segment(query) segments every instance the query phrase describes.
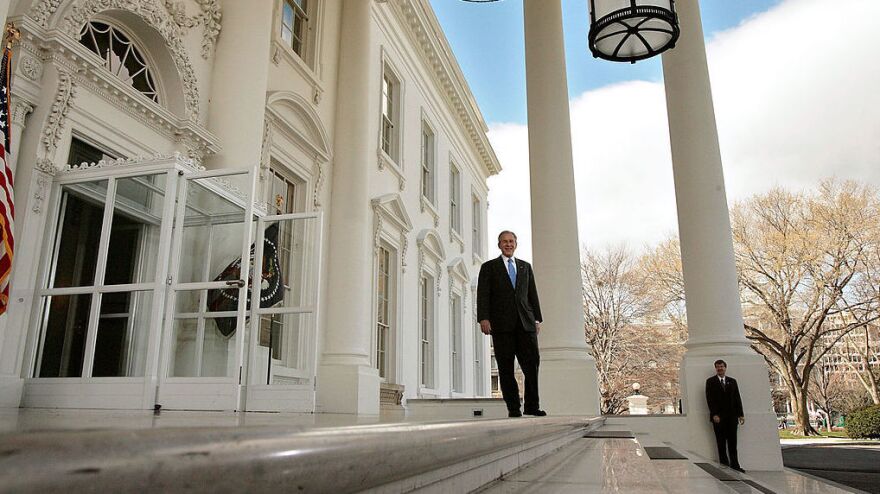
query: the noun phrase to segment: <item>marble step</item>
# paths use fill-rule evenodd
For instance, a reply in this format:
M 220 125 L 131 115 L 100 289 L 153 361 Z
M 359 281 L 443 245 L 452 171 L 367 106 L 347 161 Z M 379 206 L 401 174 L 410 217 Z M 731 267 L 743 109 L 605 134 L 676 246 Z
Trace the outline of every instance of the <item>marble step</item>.
M 530 418 L 384 424 L 328 428 L 263 426 L 230 428 L 196 427 L 135 430 L 89 430 L 23 433 L 0 435 L 0 492 L 206 492 L 362 492 L 465 492 L 473 490 L 561 448 L 602 424 L 603 418 L 567 417 Z

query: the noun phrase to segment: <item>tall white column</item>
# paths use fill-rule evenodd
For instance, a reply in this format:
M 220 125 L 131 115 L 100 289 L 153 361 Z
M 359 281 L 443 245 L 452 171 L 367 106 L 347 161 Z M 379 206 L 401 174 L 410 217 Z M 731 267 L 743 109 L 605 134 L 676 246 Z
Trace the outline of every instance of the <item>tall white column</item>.
M 207 160 L 207 166 L 211 168 L 229 168 L 256 167 L 260 162 L 270 59 L 270 40 L 275 28 L 273 24 L 273 9 L 276 2 L 245 2 L 238 0 L 222 0 L 223 18 L 223 31 L 218 39 L 211 80 L 211 96 L 207 122 L 208 128 L 219 137 L 222 147 L 221 151 Z
M 681 379 L 690 449 L 710 458 L 718 458 L 705 397 L 705 380 L 714 374 L 713 361 L 723 358 L 728 364 L 728 373 L 738 381 L 746 416 L 746 425 L 739 430 L 739 459 L 745 470 L 780 470 L 782 463 L 770 393 L 768 371 L 763 358 L 750 349 L 744 331 L 728 208 L 698 0 L 679 0 L 676 4 L 682 34 L 675 48 L 663 54 L 663 64 L 686 299 L 689 337 L 681 369 Z
M 329 257 L 326 326 L 323 335 L 323 352 L 319 366 L 317 391 L 318 409 L 323 412 L 373 414 L 379 413 L 379 375 L 370 360 L 371 331 L 374 318 L 371 309 L 372 280 L 371 213 L 369 198 L 368 160 L 376 155 L 378 124 L 379 71 L 378 56 L 374 53 L 371 16 L 372 0 L 343 0 L 342 10 L 335 136 L 335 155 L 332 174 L 332 189 L 329 220 Z
M 596 368 L 585 340 L 577 217 L 561 6 L 560 0 L 524 0 L 525 40 L 530 167 L 533 262 L 545 322 L 539 337 L 541 357 L 539 385 L 542 406 L 551 414 L 599 414 L 599 398 Z

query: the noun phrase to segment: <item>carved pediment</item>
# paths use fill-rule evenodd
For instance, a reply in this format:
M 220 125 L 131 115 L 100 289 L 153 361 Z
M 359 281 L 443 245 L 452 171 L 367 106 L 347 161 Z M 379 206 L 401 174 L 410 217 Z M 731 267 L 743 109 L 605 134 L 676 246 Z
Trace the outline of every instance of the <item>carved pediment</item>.
M 467 270 L 466 265 L 464 261 L 461 257 L 457 257 L 451 261 L 448 266 L 448 270 L 451 278 L 463 284 L 467 283 L 469 279 L 469 274 Z
M 316 156 L 323 162 L 329 161 L 332 155 L 329 145 L 329 140 L 320 118 L 306 99 L 295 93 L 288 91 L 277 91 L 269 93 L 267 101 L 267 111 L 272 117 L 273 122 L 278 130 L 289 138 L 308 154 Z
M 405 233 L 411 231 L 413 227 L 410 217 L 399 194 L 394 193 L 388 194 L 372 199 L 371 203 L 374 211 L 384 219 Z
M 438 263 L 446 258 L 446 254 L 439 233 L 434 229 L 423 229 L 418 236 L 417 241 L 420 253 L 423 255 L 432 257 Z

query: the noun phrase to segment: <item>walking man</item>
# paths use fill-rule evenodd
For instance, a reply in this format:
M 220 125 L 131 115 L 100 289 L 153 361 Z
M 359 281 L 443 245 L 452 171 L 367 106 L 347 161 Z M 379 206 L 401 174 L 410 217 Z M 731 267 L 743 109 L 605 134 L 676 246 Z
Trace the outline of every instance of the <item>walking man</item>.
M 502 231 L 498 238 L 498 246 L 502 253 L 500 257 L 487 261 L 481 266 L 478 283 L 477 306 L 478 318 L 482 332 L 492 337 L 502 394 L 508 410 L 509 417 L 519 417 L 523 415 L 545 416 L 539 405 L 538 382 L 539 352 L 537 339 L 542 319 L 536 287 L 531 264 L 513 257 L 517 246 L 517 237 L 512 231 Z M 521 413 L 518 387 L 514 375 L 514 357 L 518 361 L 524 376 L 524 405 Z
M 718 449 L 719 462 L 741 472 L 745 471 L 739 466 L 737 451 L 737 427 L 744 424 L 744 415 L 741 397 L 736 380 L 726 375 L 727 365 L 725 361 L 719 359 L 714 362 L 716 374 L 706 380 L 706 397 Z

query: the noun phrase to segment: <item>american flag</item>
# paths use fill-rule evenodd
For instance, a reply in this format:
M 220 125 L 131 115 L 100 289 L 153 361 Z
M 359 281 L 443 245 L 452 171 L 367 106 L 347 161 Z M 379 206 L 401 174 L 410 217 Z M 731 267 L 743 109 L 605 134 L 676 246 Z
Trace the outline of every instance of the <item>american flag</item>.
M 2 65 L 0 65 L 0 106 L 0 162 L 2 162 L 2 173 L 0 173 L 0 237 L 0 291 L 0 314 L 5 313 L 8 307 L 9 299 L 9 284 L 12 267 L 14 244 L 13 231 L 14 227 L 13 174 L 8 161 L 9 151 L 11 147 L 10 108 L 11 68 L 11 59 L 12 55 L 10 47 L 6 45 L 3 50 Z

